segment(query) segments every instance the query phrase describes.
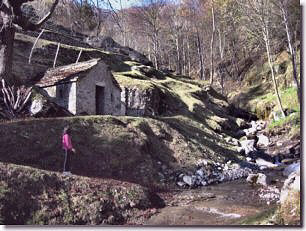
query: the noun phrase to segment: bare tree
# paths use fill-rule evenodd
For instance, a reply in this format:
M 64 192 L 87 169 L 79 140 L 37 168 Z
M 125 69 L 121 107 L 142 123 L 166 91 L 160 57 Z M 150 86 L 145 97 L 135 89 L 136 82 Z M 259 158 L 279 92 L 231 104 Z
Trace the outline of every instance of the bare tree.
M 36 23 L 32 23 L 29 19 L 25 17 L 20 7 L 25 3 L 33 1 L 34 0 L 0 0 L 0 14 L 2 21 L 2 27 L 0 30 L 0 78 L 5 79 L 8 83 L 12 84 L 18 81 L 12 77 L 12 68 L 13 50 L 13 46 L 16 28 L 21 28 L 25 30 L 36 30 L 42 26 L 51 16 L 54 11 L 57 4 L 58 4 L 59 0 L 55 0 L 50 10 L 40 21 Z
M 299 102 L 299 104 L 301 100 L 300 98 L 301 94 L 300 85 L 297 75 L 296 53 L 296 50 L 293 44 L 293 40 L 292 31 L 290 28 L 289 17 L 288 9 L 290 4 L 290 0 L 278 0 L 280 1 L 275 1 L 274 3 L 279 9 L 281 13 L 281 17 L 282 17 L 285 30 L 286 34 L 289 51 L 290 53 L 293 70 L 293 79 L 297 87 L 297 94 Z
M 272 10 L 271 8 L 272 4 L 271 4 L 270 0 L 248 0 L 247 2 L 243 1 L 240 2 L 240 5 L 244 8 L 246 17 L 248 18 L 248 27 L 250 33 L 258 39 L 260 39 L 264 41 L 267 56 L 273 82 L 275 94 L 277 98 L 277 102 L 279 106 L 281 112 L 284 117 L 286 116 L 283 108 L 275 76 L 274 67 L 274 61 L 272 56 L 271 45 L 271 33 L 273 20 L 275 15 L 271 14 Z
M 215 25 L 215 14 L 214 5 L 214 1 L 212 0 L 211 12 L 212 16 L 212 32 L 210 46 L 211 53 L 210 62 L 210 85 L 213 85 L 214 71 L 214 49 L 215 33 L 216 28 Z
M 141 27 L 143 31 L 150 39 L 151 44 L 153 49 L 153 60 L 156 68 L 159 68 L 160 64 L 160 44 L 161 22 L 161 13 L 165 5 L 165 0 L 142 0 L 140 6 L 136 7 L 137 11 L 134 15 L 135 18 L 137 18 L 139 23 L 138 28 Z

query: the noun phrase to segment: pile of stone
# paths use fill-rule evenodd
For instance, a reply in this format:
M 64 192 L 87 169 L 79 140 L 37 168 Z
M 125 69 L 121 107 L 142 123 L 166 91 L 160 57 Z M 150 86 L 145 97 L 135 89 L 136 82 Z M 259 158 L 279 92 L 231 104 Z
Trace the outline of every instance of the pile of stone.
M 248 156 L 253 153 L 257 153 L 257 146 L 261 146 L 266 147 L 270 144 L 270 141 L 268 137 L 261 133 L 258 132 L 260 132 L 265 128 L 266 124 L 264 121 L 260 120 L 256 121 L 251 121 L 250 126 L 250 128 L 244 129 L 238 133 L 240 134 L 244 134 L 244 135 L 240 140 L 238 143 L 237 151 L 242 154 L 244 154 Z
M 188 188 L 195 188 L 209 185 L 211 184 L 225 182 L 247 177 L 252 171 L 252 169 L 247 167 L 242 167 L 238 164 L 233 163 L 229 160 L 226 164 L 216 163 L 211 161 L 209 162 L 204 162 L 203 166 L 198 166 L 194 172 L 185 173 L 181 173 L 177 176 L 176 180 L 176 184 L 181 187 Z

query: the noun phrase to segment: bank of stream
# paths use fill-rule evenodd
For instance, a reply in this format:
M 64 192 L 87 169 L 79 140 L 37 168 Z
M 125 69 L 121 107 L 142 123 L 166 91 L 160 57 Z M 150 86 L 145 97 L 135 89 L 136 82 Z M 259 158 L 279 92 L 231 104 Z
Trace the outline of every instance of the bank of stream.
M 299 139 L 290 141 L 285 137 L 278 137 L 277 141 L 274 136 L 269 138 L 269 143 L 259 149 L 255 149 L 246 154 L 249 164 L 254 164 L 253 175 L 257 173 L 264 175 L 264 183 L 253 182 L 243 177 L 237 180 L 220 182 L 216 182 L 202 187 L 194 188 L 181 189 L 174 191 L 159 193 L 159 195 L 165 202 L 165 207 L 157 210 L 155 214 L 142 223 L 145 225 L 235 225 L 249 224 L 250 221 L 265 220 L 265 224 L 269 224 L 273 225 L 273 220 L 270 216 L 278 206 L 280 193 L 281 190 L 287 177 L 283 173 L 285 168 L 294 161 L 299 161 L 300 149 Z M 255 129 L 253 136 L 257 133 Z M 262 159 L 263 156 L 266 160 Z
M 276 200 L 271 202 L 260 197 L 263 188 L 260 186 L 248 184 L 245 179 L 241 179 L 233 181 L 211 185 L 197 189 L 188 189 L 163 193 L 160 193 L 160 197 L 166 202 L 166 206 L 164 208 L 157 210 L 159 211 L 145 222 L 145 225 L 238 225 L 246 219 L 275 208 L 277 204 Z M 282 175 L 280 169 L 273 169 L 265 173 L 273 179 L 272 186 L 280 190 L 285 179 Z

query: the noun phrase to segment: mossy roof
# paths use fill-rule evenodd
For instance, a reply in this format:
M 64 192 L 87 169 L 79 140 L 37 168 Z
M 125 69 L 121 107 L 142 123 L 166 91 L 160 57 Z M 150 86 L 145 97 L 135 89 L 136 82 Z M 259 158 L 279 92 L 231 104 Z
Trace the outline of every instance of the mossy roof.
M 99 63 L 100 59 L 99 58 L 97 59 L 93 59 L 86 61 L 58 67 L 47 70 L 44 76 L 43 77 L 36 85 L 40 87 L 48 87 L 73 81 L 75 81 L 79 78 L 81 77 L 85 77 L 87 73 Z M 112 77 L 112 81 L 116 87 L 120 89 L 121 90 L 119 83 Z

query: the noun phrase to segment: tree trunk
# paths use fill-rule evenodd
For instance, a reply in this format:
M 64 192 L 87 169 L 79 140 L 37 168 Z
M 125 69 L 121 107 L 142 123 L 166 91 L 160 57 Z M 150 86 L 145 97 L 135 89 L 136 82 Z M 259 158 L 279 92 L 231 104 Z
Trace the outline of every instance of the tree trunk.
M 191 70 L 191 60 L 190 49 L 189 36 L 187 39 L 187 52 L 188 66 L 188 76 L 190 76 Z
M 224 43 L 222 46 L 222 40 L 221 31 L 222 30 L 218 29 L 219 44 L 220 60 L 221 65 L 222 65 L 224 53 Z M 220 67 L 219 70 L 220 79 L 221 91 L 222 96 L 224 93 L 224 73 L 222 67 Z
M 300 85 L 297 76 L 297 68 L 295 54 L 295 49 L 292 45 L 291 35 L 288 24 L 288 18 L 285 10 L 283 6 L 282 5 L 281 12 L 282 10 L 283 20 L 284 20 L 287 37 L 287 39 L 289 50 L 290 52 L 293 69 L 293 78 L 295 83 L 297 87 L 297 94 L 299 102 L 300 104 Z
M 198 30 L 197 31 L 197 47 L 199 59 L 200 71 L 200 79 L 203 80 L 204 80 L 204 61 L 203 57 L 202 48 L 201 42 Z
M 284 112 L 284 110 L 281 102 L 280 95 L 279 95 L 277 83 L 275 78 L 273 64 L 271 58 L 270 52 L 269 35 L 267 30 L 265 27 L 263 34 L 266 47 L 267 57 L 268 55 L 268 61 L 271 72 L 273 82 L 274 86 L 275 93 L 277 97 L 278 104 L 282 114 L 284 117 L 286 116 Z
M 12 72 L 13 56 L 13 46 L 15 33 L 15 29 L 11 24 L 9 17 L 3 13 L 1 13 L 0 16 L 2 17 L 3 21 L 3 26 L 0 32 L 1 41 L 0 46 L 0 79 L 5 79 L 5 80 L 8 84 L 12 84 L 16 82 L 13 78 Z
M 183 57 L 182 64 L 182 71 L 184 75 L 187 75 L 186 66 L 186 61 L 187 57 L 186 59 L 185 43 L 185 39 L 183 37 L 182 46 L 182 53 Z
M 182 74 L 181 59 L 180 51 L 179 47 L 180 49 L 179 42 L 179 36 L 177 33 L 176 41 L 176 45 L 177 61 L 177 70 L 178 74 Z
M 210 79 L 210 83 L 211 87 L 213 83 L 214 69 L 214 60 L 213 53 L 215 32 L 215 23 L 214 6 L 214 2 L 212 2 L 212 34 L 210 47 L 211 51 L 211 62 Z

